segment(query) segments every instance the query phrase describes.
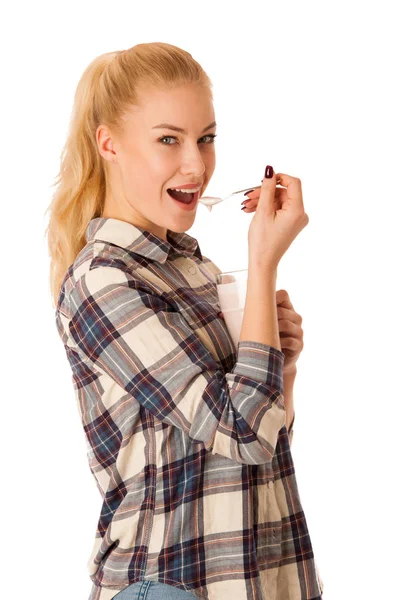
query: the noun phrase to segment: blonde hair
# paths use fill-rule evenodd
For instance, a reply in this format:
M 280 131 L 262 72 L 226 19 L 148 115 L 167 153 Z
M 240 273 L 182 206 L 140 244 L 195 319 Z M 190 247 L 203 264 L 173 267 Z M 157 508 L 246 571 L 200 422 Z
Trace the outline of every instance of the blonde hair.
M 193 83 L 208 88 L 212 96 L 212 83 L 208 76 L 191 54 L 176 46 L 160 42 L 138 44 L 126 50 L 106 53 L 95 58 L 83 72 L 76 89 L 67 138 L 61 153 L 60 170 L 53 185 L 57 187 L 45 212 L 50 212 L 50 218 L 46 229 L 50 259 L 50 286 L 52 298 L 56 307 L 62 283 L 68 269 L 86 243 L 85 231 L 91 219 L 101 216 L 104 205 L 106 189 L 106 170 L 96 142 L 96 130 L 101 123 L 117 132 L 122 129 L 124 113 L 133 105 L 137 105 L 139 88 L 169 89 L 188 83 Z

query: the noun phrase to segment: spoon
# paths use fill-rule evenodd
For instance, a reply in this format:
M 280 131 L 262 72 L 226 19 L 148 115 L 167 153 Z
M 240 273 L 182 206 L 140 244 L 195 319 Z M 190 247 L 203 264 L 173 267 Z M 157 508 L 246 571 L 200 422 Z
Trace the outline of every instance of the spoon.
M 248 187 L 237 191 L 232 193 L 228 196 L 224 198 L 208 196 L 204 196 L 199 199 L 199 202 L 206 206 L 209 211 L 211 212 L 213 206 L 237 194 L 245 192 L 249 190 L 254 190 L 261 187 L 262 186 L 255 186 L 251 187 Z

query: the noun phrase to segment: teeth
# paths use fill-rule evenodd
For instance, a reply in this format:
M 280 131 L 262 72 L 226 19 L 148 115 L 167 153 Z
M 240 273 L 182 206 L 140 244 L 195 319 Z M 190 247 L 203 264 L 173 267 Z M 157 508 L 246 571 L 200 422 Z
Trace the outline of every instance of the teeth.
M 198 188 L 188 189 L 170 188 L 171 189 L 185 193 L 195 193 L 202 188 L 201 187 L 200 185 Z

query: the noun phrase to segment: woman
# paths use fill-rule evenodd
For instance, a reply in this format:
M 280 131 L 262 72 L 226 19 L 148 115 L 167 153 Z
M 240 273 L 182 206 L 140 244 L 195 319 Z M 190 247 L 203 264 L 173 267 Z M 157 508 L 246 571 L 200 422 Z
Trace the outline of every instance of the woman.
M 293 418 L 286 422 L 283 388 L 285 354 L 281 349 L 277 315 L 275 282 L 278 261 L 309 219 L 303 209 L 300 180 L 278 173 L 282 188 L 276 188 L 277 175 L 268 167 L 260 190 L 254 191 L 249 211 L 256 211 L 249 228 L 249 264 L 248 293 L 239 345 L 235 349 L 220 313 L 215 281 L 219 268 L 201 253 L 197 240 L 185 233 L 194 223 L 199 195 L 203 195 L 215 169 L 215 118 L 210 79 L 188 52 L 166 43 L 150 43 L 100 56 L 89 65 L 78 84 L 70 129 L 63 155 L 57 190 L 52 201 L 48 232 L 56 323 L 71 367 L 74 388 L 88 446 L 88 460 L 103 502 L 88 568 L 93 585 L 89 600 L 178 598 L 279 600 L 318 599 L 323 595 L 297 487 L 288 434 Z M 193 185 L 196 193 L 178 191 Z

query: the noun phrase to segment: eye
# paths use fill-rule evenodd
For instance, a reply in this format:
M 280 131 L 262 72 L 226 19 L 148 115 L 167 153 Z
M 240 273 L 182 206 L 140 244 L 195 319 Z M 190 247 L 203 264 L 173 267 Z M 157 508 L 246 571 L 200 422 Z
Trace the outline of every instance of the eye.
M 174 136 L 164 136 L 158 139 L 161 144 L 165 146 L 170 145 L 174 145 L 176 144 L 165 143 L 162 141 L 168 139 L 172 139 L 176 140 L 178 139 Z M 217 138 L 217 134 L 209 134 L 211 135 L 202 136 L 204 137 L 199 139 L 203 139 L 208 138 L 211 140 L 205 143 L 207 144 L 213 144 L 215 141 L 216 136 Z

